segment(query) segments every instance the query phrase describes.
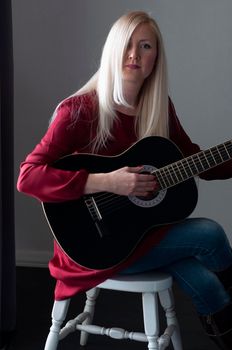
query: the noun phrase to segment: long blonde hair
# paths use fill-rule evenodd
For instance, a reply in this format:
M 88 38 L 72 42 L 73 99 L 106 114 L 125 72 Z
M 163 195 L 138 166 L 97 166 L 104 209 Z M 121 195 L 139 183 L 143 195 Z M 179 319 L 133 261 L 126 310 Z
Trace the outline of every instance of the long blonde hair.
M 155 65 L 153 71 L 144 82 L 140 92 L 136 118 L 135 127 L 138 139 L 148 136 L 155 135 L 166 137 L 168 136 L 168 102 L 167 69 L 166 60 L 162 36 L 158 26 L 154 19 L 145 12 L 139 11 L 135 11 L 124 15 L 117 20 L 113 25 L 108 35 L 103 48 L 100 65 L 98 70 L 82 88 L 77 91 L 74 95 L 82 95 L 95 90 L 98 98 L 98 109 L 99 115 L 98 130 L 96 138 L 93 143 L 93 151 L 101 147 L 106 145 L 106 140 L 113 136 L 111 132 L 113 123 L 117 116 L 114 108 L 116 103 L 117 104 L 129 107 L 123 95 L 122 74 L 123 58 L 131 36 L 136 27 L 145 23 L 150 25 L 156 38 L 158 51 Z

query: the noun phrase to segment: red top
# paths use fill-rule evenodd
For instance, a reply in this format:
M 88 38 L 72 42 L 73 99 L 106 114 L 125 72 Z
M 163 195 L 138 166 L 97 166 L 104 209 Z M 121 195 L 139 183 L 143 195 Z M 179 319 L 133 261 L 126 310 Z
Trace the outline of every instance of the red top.
M 40 142 L 21 165 L 17 186 L 18 190 L 45 202 L 55 202 L 72 200 L 82 196 L 88 173 L 83 169 L 79 171 L 70 171 L 55 169 L 50 165 L 56 160 L 65 155 L 73 153 L 91 153 L 91 148 L 89 144 L 96 134 L 96 110 L 93 95 L 89 94 L 81 97 L 73 97 L 65 101 L 58 109 L 57 115 L 54 121 L 49 127 L 45 135 Z M 105 270 L 92 270 L 78 265 L 67 256 L 56 242 L 54 242 L 54 256 L 49 263 L 50 274 L 57 280 L 55 291 L 55 299 L 60 300 L 70 297 L 78 292 L 87 290 L 97 285 L 121 270 L 130 264 L 148 251 L 150 247 L 158 243 L 166 233 L 166 226 L 156 229 L 144 238 L 129 258 L 118 266 Z M 134 129 L 134 117 L 117 112 L 118 119 L 114 124 L 112 131 L 114 138 L 108 142 L 107 149 L 102 149 L 97 153 L 110 156 L 120 154 L 132 145 L 137 140 Z M 183 129 L 176 115 L 172 102 L 170 100 L 169 107 L 170 131 L 170 138 L 180 149 L 185 157 L 201 150 L 198 145 L 193 144 Z M 232 177 L 232 160 L 222 164 L 200 175 L 200 177 L 208 180 L 215 179 L 224 179 Z M 77 114 L 74 122 L 73 113 Z

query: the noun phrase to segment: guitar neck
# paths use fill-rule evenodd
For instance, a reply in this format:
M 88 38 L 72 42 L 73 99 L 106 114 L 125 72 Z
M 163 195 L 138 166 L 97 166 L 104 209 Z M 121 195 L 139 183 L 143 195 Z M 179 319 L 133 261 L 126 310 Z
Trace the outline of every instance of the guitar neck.
M 215 167 L 231 159 L 232 159 L 232 139 L 226 142 L 195 154 L 186 158 L 180 160 L 154 171 L 153 173 L 156 177 L 162 190 L 176 185 L 188 179 L 196 176 L 203 172 Z

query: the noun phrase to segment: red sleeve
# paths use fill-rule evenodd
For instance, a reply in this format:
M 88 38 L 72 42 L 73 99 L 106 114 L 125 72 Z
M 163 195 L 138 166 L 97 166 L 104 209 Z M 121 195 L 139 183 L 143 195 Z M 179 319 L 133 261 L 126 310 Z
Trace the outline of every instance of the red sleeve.
M 174 106 L 170 99 L 169 109 L 170 123 L 170 138 L 179 148 L 183 154 L 184 158 L 188 156 L 201 151 L 199 145 L 193 143 L 183 128 L 176 114 Z M 226 162 L 211 169 L 200 174 L 199 177 L 203 179 L 208 180 L 225 179 L 232 178 L 232 159 Z
M 78 150 L 78 145 L 83 143 L 86 136 L 84 129 L 77 132 L 77 127 L 71 127 L 70 106 L 65 104 L 59 108 L 55 119 L 51 124 L 42 140 L 21 164 L 20 171 L 17 183 L 17 188 L 19 191 L 34 197 L 44 202 L 51 202 L 71 200 L 79 198 L 83 194 L 83 190 L 88 176 L 88 174 L 84 169 L 79 171 L 68 171 L 56 169 L 52 167 L 52 163 L 63 156 Z

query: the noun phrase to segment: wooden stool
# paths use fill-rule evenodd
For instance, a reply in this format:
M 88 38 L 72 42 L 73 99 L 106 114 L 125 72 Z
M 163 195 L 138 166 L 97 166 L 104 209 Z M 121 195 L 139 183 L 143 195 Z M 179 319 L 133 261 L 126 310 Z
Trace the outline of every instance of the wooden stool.
M 64 338 L 70 333 L 78 330 L 81 332 L 80 339 L 80 345 L 86 345 L 89 334 L 107 335 L 115 339 L 131 339 L 148 343 L 148 349 L 153 350 L 163 350 L 167 348 L 171 339 L 174 350 L 182 350 L 182 345 L 179 327 L 174 307 L 174 300 L 172 292 L 172 276 L 162 273 L 153 272 L 147 273 L 128 275 L 119 275 L 104 282 L 86 293 L 87 298 L 83 312 L 74 319 L 67 322 L 61 330 L 61 326 L 65 319 L 69 305 L 70 299 L 59 301 L 55 301 L 52 312 L 52 325 L 46 343 L 44 350 L 56 350 L 60 340 Z M 129 292 L 142 293 L 142 298 L 144 325 L 144 333 L 134 331 L 130 332 L 120 328 L 106 328 L 92 324 L 96 300 L 101 288 Z M 167 326 L 162 335 L 160 335 L 158 303 L 158 299 L 165 312 Z

